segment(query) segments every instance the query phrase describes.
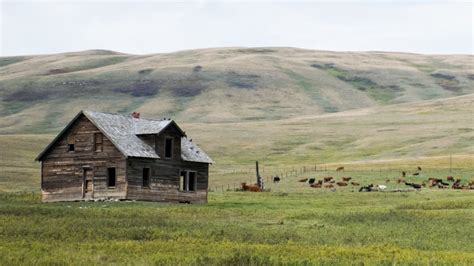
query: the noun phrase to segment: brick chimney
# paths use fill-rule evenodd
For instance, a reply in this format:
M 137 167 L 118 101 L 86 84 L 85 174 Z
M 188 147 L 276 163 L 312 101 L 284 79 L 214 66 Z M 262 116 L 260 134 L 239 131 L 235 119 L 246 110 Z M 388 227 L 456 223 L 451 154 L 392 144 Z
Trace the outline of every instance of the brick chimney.
M 139 119 L 140 117 L 140 113 L 139 112 L 135 112 L 135 111 L 131 113 L 131 116 L 134 118 Z

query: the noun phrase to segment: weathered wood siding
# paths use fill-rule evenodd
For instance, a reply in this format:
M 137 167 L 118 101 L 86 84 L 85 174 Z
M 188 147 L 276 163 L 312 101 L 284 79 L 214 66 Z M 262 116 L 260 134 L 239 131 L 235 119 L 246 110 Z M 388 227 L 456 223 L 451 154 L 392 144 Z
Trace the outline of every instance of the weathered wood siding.
M 173 126 L 169 126 L 169 127 L 163 130 L 155 139 L 155 149 L 158 155 L 164 160 L 169 160 L 174 162 L 178 162 L 181 161 L 181 135 L 179 131 Z M 172 158 L 169 159 L 165 158 L 165 139 L 167 138 L 171 138 L 173 139 L 173 143 Z
M 208 175 L 208 169 L 209 165 L 205 163 L 185 162 L 178 158 L 171 160 L 135 158 L 127 158 L 127 176 L 128 182 L 127 199 L 154 201 L 177 202 L 207 203 Z M 180 191 L 180 171 L 186 171 L 184 170 L 197 171 L 197 189 L 193 192 Z M 151 180 L 150 187 L 142 187 L 143 181 L 142 175 L 143 173 L 143 168 L 151 168 Z
M 126 162 L 123 156 L 107 138 L 103 136 L 102 152 L 96 152 L 94 148 L 94 133 L 101 133 L 85 116 L 81 116 L 69 129 L 50 149 L 44 157 L 42 163 L 42 181 L 43 201 L 58 201 L 79 200 L 83 199 L 83 189 L 84 169 L 91 169 L 93 182 L 93 191 L 85 196 L 92 198 L 125 198 L 126 194 Z M 107 188 L 107 167 L 116 167 L 116 184 L 115 188 Z M 75 150 L 70 152 L 68 149 L 68 140 L 74 142 Z

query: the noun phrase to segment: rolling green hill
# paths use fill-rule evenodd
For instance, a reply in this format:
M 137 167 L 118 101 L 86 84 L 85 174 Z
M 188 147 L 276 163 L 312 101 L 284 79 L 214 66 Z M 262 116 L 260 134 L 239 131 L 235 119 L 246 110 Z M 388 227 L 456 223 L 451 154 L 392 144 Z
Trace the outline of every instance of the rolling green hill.
M 302 116 L 337 112 L 385 105 L 451 97 L 474 93 L 474 70 L 473 55 L 427 55 L 379 52 L 340 52 L 318 51 L 289 48 L 217 48 L 213 49 L 192 50 L 166 54 L 132 55 L 103 50 L 99 50 L 49 55 L 6 57 L 0 58 L 0 133 L 47 133 L 55 132 L 80 109 L 125 112 L 138 110 L 148 117 L 171 117 L 182 122 L 233 122 L 277 120 Z

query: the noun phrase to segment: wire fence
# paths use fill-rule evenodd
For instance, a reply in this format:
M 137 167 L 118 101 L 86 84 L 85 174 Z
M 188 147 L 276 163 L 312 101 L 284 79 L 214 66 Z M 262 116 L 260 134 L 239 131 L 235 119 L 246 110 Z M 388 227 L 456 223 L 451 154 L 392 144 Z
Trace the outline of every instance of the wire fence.
M 379 173 L 396 174 L 400 176 L 404 173 L 408 176 L 419 173 L 427 173 L 435 171 L 455 172 L 463 171 L 465 168 L 452 166 L 452 162 L 446 165 L 436 165 L 436 167 L 426 167 L 416 163 L 406 164 L 402 166 L 392 167 L 378 167 L 375 165 L 368 166 L 352 164 L 340 165 L 319 164 L 300 166 L 270 166 L 260 164 L 259 172 L 263 179 L 265 184 L 273 184 L 273 177 L 277 176 L 281 178 L 286 179 L 293 177 L 303 176 L 308 178 L 320 175 L 343 175 L 353 173 Z M 230 191 L 235 191 L 240 189 L 243 182 L 250 184 L 256 183 L 256 170 L 255 166 L 247 166 L 235 165 L 210 172 L 210 176 L 216 176 L 223 175 L 232 176 L 235 181 L 230 182 L 222 181 L 216 182 L 219 184 L 209 184 L 209 191 L 217 191 L 221 192 Z

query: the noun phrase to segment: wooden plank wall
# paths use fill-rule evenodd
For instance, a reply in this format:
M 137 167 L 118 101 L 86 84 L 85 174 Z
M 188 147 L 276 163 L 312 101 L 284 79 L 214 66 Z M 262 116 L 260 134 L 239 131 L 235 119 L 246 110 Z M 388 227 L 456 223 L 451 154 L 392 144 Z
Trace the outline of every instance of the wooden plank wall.
M 126 194 L 126 162 L 123 156 L 105 136 L 103 138 L 103 152 L 95 152 L 94 147 L 94 133 L 101 133 L 84 115 L 81 116 L 47 153 L 43 160 L 42 165 L 43 185 L 42 183 L 43 197 L 43 201 L 57 201 L 78 200 L 82 200 L 83 172 L 84 167 L 92 169 L 94 178 L 94 183 L 93 192 L 91 196 L 95 198 L 124 198 Z M 107 167 L 116 167 L 116 188 L 107 188 Z M 75 144 L 75 151 L 72 152 L 68 151 L 68 141 L 72 138 Z
M 205 163 L 185 162 L 180 159 L 170 160 L 135 158 L 128 158 L 127 167 L 128 185 L 127 198 L 131 199 L 153 201 L 178 202 L 203 203 L 207 203 L 208 175 L 208 171 L 209 165 Z M 189 170 L 197 172 L 197 190 L 194 192 L 189 192 L 179 191 L 180 171 Z M 151 183 L 149 189 L 142 186 L 143 179 L 142 178 L 143 168 L 151 168 Z

